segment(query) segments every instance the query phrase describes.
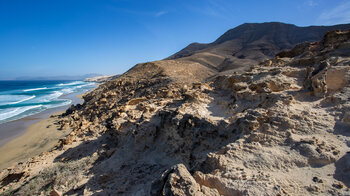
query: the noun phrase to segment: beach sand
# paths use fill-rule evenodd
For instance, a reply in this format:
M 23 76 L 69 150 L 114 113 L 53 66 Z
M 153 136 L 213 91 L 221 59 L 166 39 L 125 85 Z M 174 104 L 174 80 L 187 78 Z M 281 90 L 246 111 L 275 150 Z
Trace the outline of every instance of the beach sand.
M 2 124 L 0 126 L 0 170 L 9 167 L 15 163 L 24 161 L 43 152 L 48 151 L 53 148 L 60 138 L 64 137 L 71 131 L 70 129 L 64 130 L 58 130 L 58 127 L 54 124 L 57 118 L 49 118 L 52 114 L 56 115 L 61 113 L 69 107 L 70 105 L 51 109 L 35 115 L 11 122 Z M 82 103 L 81 95 L 76 94 L 72 94 L 61 98 L 68 98 L 73 100 L 72 104 Z

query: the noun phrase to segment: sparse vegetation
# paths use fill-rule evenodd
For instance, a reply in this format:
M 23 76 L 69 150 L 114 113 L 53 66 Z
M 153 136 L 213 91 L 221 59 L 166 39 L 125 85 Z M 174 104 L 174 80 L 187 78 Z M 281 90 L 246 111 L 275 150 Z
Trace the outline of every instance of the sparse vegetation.
M 69 190 L 75 186 L 78 182 L 82 180 L 82 179 L 89 167 L 94 163 L 96 159 L 89 157 L 87 157 L 80 160 L 67 162 L 58 163 L 51 167 L 46 168 L 40 171 L 38 175 L 32 178 L 25 184 L 21 187 L 15 190 L 10 190 L 3 193 L 2 195 L 37 195 L 42 194 L 47 195 L 54 188 L 58 190 Z

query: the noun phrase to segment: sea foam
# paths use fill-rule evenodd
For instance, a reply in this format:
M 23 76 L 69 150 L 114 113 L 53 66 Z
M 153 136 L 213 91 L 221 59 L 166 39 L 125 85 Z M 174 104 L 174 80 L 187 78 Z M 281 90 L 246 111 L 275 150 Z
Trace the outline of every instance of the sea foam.
M 23 92 L 28 92 L 32 91 L 45 90 L 49 88 L 46 87 L 41 88 L 27 89 L 23 90 Z
M 22 88 L 11 89 L 11 88 L 6 89 L 6 91 L 0 91 L 0 123 L 11 121 L 35 114 L 43 111 L 47 109 L 59 107 L 71 104 L 73 100 L 66 99 L 61 96 L 67 95 L 73 93 L 81 93 L 85 92 L 94 87 L 95 83 L 90 83 L 79 81 L 75 81 L 64 83 L 61 82 L 53 83 L 49 81 L 40 86 L 36 83 L 31 84 L 25 83 Z
M 36 106 L 31 106 L 16 108 L 8 109 L 4 109 L 0 110 L 0 121 L 14 117 L 27 111 L 33 109 L 42 107 L 44 105 L 34 105 Z
M 22 95 L 0 95 L 0 105 L 7 105 L 16 104 L 30 100 L 36 97 L 35 95 L 30 96 Z
M 70 86 L 75 85 L 82 84 L 85 82 L 79 81 L 74 81 L 76 82 L 66 83 L 61 83 L 56 86 Z

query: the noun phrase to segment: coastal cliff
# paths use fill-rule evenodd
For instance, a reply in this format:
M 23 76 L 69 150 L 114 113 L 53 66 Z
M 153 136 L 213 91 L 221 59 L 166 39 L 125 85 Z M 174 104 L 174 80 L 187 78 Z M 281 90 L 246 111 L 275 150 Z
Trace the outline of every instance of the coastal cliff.
M 84 79 L 84 82 L 92 82 L 101 83 L 115 79 L 119 76 L 117 75 L 113 76 L 98 76 Z
M 289 50 L 280 52 L 276 56 L 253 66 L 243 73 L 218 74 L 210 68 L 199 63 L 171 59 L 139 64 L 117 78 L 102 84 L 95 90 L 85 95 L 83 104 L 74 106 L 58 117 L 57 127 L 62 130 L 73 129 L 68 135 L 59 141 L 54 149 L 15 166 L 2 171 L 0 175 L 1 185 L 0 193 L 4 195 L 10 194 L 21 195 L 26 194 L 109 195 L 313 195 L 327 194 L 338 195 L 350 194 L 350 137 L 350 31 L 332 31 L 325 34 L 321 41 L 300 44 Z

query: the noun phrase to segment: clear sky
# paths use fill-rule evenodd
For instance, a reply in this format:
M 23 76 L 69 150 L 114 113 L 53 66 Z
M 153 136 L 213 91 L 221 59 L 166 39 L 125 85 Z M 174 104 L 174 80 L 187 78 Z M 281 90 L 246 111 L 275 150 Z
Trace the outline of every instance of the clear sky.
M 213 41 L 229 29 L 246 22 L 264 22 L 277 21 L 295 24 L 299 26 L 320 25 L 330 25 L 344 23 L 350 23 L 350 0 L 224 0 L 0 0 L 0 79 L 9 79 L 21 76 L 39 76 L 78 75 L 90 73 L 110 74 L 120 74 L 127 70 L 137 63 L 162 59 L 178 51 L 193 42 L 209 43 Z

